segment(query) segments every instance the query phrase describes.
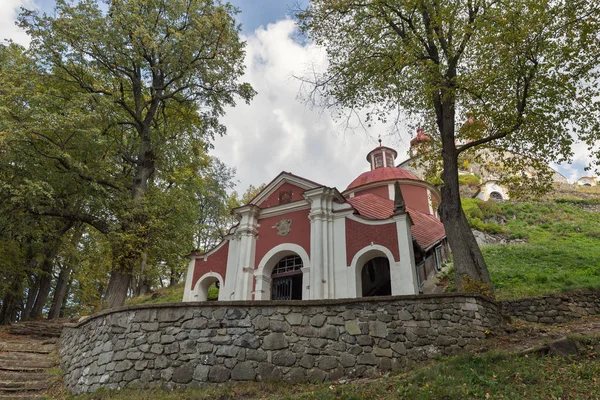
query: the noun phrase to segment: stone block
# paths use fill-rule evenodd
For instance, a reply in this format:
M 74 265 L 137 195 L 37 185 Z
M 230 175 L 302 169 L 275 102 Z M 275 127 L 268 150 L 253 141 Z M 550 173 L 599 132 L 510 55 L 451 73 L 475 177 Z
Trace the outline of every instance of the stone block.
M 283 376 L 283 380 L 287 382 L 298 383 L 305 381 L 306 377 L 306 371 L 302 368 L 292 368 Z
M 313 367 L 315 363 L 315 357 L 311 355 L 305 354 L 300 360 L 298 364 L 304 368 L 309 369 Z
M 353 320 L 347 320 L 344 325 L 346 332 L 350 335 L 354 336 L 359 335 L 362 333 L 357 320 L 355 319 Z
M 336 368 L 338 365 L 338 361 L 336 357 L 330 356 L 325 356 L 320 358 L 317 362 L 317 367 L 320 369 L 327 371 Z
M 318 314 L 310 318 L 309 324 L 315 327 L 319 327 L 323 326 L 326 321 L 327 317 L 326 316 L 321 314 Z
M 195 369 L 194 370 L 193 379 L 200 382 L 205 382 L 208 380 L 208 376 L 210 369 L 210 367 L 206 365 L 196 365 Z
M 339 332 L 337 327 L 335 326 L 326 326 L 322 328 L 321 329 L 319 333 L 319 337 L 334 340 L 338 340 L 339 336 Z
M 224 367 L 219 365 L 216 365 L 211 368 L 209 373 L 208 376 L 208 381 L 211 382 L 219 383 L 226 382 L 230 377 L 230 370 Z
M 186 384 L 192 381 L 194 374 L 195 370 L 193 365 L 188 363 L 178 367 L 173 370 L 172 378 L 173 382 L 182 384 Z
M 272 363 L 275 365 L 284 366 L 288 367 L 294 365 L 296 361 L 296 357 L 293 352 L 292 352 L 288 350 L 284 350 L 282 351 L 278 351 L 273 353 L 272 358 Z
M 171 323 L 179 320 L 183 316 L 181 312 L 179 310 L 175 309 L 167 308 L 163 308 L 165 309 L 159 309 L 157 312 L 157 319 L 159 323 L 166 322 Z
M 285 319 L 288 323 L 289 324 L 293 326 L 296 325 L 300 325 L 302 322 L 303 315 L 300 313 L 298 313 L 293 312 L 286 315 L 285 314 Z
M 359 355 L 357 358 L 357 363 L 360 365 L 377 365 L 377 360 L 376 356 L 372 353 L 366 353 Z
M 314 369 L 310 369 L 307 373 L 307 380 L 312 383 L 320 383 L 324 381 L 327 377 L 327 373 L 317 368 L 312 368 Z
M 258 366 L 258 371 L 257 380 L 262 381 L 271 381 L 282 380 L 283 374 L 280 368 L 273 365 L 273 364 L 265 362 L 261 362 Z
M 286 338 L 283 333 L 272 333 L 265 336 L 263 342 L 263 346 L 262 346 L 264 350 L 276 350 L 283 349 L 288 347 L 288 343 Z
M 256 376 L 256 372 L 252 363 L 253 362 L 240 362 L 231 370 L 231 379 L 236 380 L 243 381 L 254 380 Z
M 273 332 L 287 332 L 290 330 L 290 326 L 287 322 L 283 321 L 271 320 L 270 323 L 270 330 Z
M 385 338 L 387 335 L 387 324 L 383 322 L 379 321 L 370 321 L 369 324 L 369 335 L 373 337 Z

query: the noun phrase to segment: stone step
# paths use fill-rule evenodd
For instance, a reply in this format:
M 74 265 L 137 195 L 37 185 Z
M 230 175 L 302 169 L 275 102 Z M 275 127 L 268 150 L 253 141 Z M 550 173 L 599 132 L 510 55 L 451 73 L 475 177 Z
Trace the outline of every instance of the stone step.
M 0 381 L 44 381 L 48 380 L 53 376 L 46 373 L 25 372 L 21 372 L 5 371 L 0 370 Z
M 31 365 L 25 365 L 17 363 L 8 363 L 0 362 L 0 371 L 23 372 L 43 372 L 55 365 L 54 363 L 50 366 L 42 366 L 33 364 Z
M 37 360 L 48 360 L 48 354 L 37 353 L 33 353 L 15 352 L 11 351 L 1 352 L 0 350 L 0 360 L 9 359 L 26 360 L 30 361 Z
M 38 391 L 44 390 L 49 387 L 49 383 L 45 381 L 32 381 L 28 382 L 8 381 L 4 381 L 0 380 L 0 393 L 5 392 L 15 392 Z
M 47 396 L 42 394 L 26 393 L 18 393 L 4 394 L 0 393 L 0 400 L 43 400 L 47 399 Z
M 44 359 L 18 359 L 7 357 L 3 357 L 0 353 L 0 369 L 5 366 L 21 366 L 29 368 L 39 368 L 46 369 L 51 368 L 57 365 L 57 361 L 48 358 Z
M 12 352 L 33 353 L 48 354 L 56 351 L 56 346 L 52 344 L 41 344 L 37 345 L 29 343 L 9 342 L 0 343 L 0 352 Z

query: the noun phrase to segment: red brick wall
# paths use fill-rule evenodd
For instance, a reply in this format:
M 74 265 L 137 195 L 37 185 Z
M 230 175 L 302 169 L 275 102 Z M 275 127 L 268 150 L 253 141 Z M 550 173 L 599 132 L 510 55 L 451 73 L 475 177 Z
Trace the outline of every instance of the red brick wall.
M 260 227 L 258 229 L 258 233 L 255 256 L 255 269 L 261 260 L 267 252 L 277 245 L 284 243 L 292 243 L 301 246 L 310 255 L 310 222 L 308 218 L 309 211 L 308 209 L 288 213 L 288 214 L 265 218 L 259 220 Z M 279 236 L 277 229 L 273 227 L 283 218 L 292 219 L 291 232 L 286 236 Z
M 280 192 L 285 191 L 291 191 L 292 195 L 291 202 L 303 200 L 302 194 L 305 190 L 304 189 L 286 182 L 282 184 L 279 188 L 260 204 L 260 208 L 267 208 L 279 205 L 279 196 Z
M 345 224 L 346 230 L 346 241 L 347 265 L 351 264 L 353 258 L 357 252 L 371 243 L 383 246 L 390 250 L 396 261 L 399 261 L 399 254 L 396 224 L 392 223 L 383 225 L 368 225 L 346 218 Z
M 229 246 L 229 240 L 223 246 L 209 256 L 205 262 L 203 258 L 196 259 L 195 263 L 193 276 L 191 284 L 191 291 L 194 288 L 198 280 L 205 274 L 209 272 L 215 272 L 220 274 L 225 281 L 225 278 Z M 224 282 L 220 283 L 224 285 Z

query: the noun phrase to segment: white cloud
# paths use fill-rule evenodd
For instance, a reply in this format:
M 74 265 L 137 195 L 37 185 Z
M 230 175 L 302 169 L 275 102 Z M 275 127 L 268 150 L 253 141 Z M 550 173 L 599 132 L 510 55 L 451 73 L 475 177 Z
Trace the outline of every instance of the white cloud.
M 10 39 L 15 42 L 24 46 L 28 46 L 30 39 L 28 35 L 21 29 L 15 25 L 21 7 L 29 9 L 34 9 L 38 8 L 34 0 L 2 0 L 0 3 L 0 42 Z
M 292 20 L 281 20 L 265 28 L 261 27 L 247 37 L 246 72 L 244 79 L 252 84 L 258 93 L 250 105 L 241 104 L 230 110 L 223 121 L 229 130 L 227 136 L 216 140 L 213 154 L 229 165 L 237 168 L 238 190 L 243 191 L 251 184 L 256 185 L 267 183 L 283 170 L 343 190 L 358 175 L 369 168 L 365 158 L 366 154 L 377 145 L 377 137 L 380 133 L 384 139 L 383 144 L 394 148 L 400 153 L 396 163 L 407 158 L 408 143 L 413 132 L 404 132 L 391 136 L 389 127 L 378 125 L 368 129 L 368 134 L 361 128 L 353 130 L 344 129 L 344 121 L 335 121 L 327 110 L 313 109 L 297 99 L 301 83 L 293 76 L 303 76 L 314 67 L 317 71 L 324 71 L 326 64 L 325 51 L 309 43 L 300 44 L 294 41 L 295 26 Z M 578 144 L 574 146 L 573 165 L 553 166 L 573 183 L 581 176 L 594 174 L 583 170 L 591 161 L 586 146 Z
M 297 99 L 301 82 L 293 76 L 304 75 L 314 64 L 317 69 L 324 69 L 326 62 L 324 51 L 310 44 L 301 45 L 293 40 L 296 27 L 292 20 L 283 20 L 258 29 L 251 35 L 247 37 L 246 72 L 244 79 L 250 82 L 258 93 L 250 105 L 240 104 L 229 111 L 223 121 L 229 130 L 227 136 L 216 139 L 213 154 L 229 165 L 237 168 L 238 190 L 243 191 L 251 184 L 256 185 L 269 182 L 283 170 L 343 190 L 356 176 L 370 168 L 365 158 L 367 153 L 377 145 L 377 136 L 381 133 L 385 145 L 396 148 L 400 155 L 396 161 L 402 161 L 407 150 L 408 135 L 388 137 L 389 128 L 381 125 L 368 129 L 368 134 L 362 129 L 344 129 L 344 121 L 336 121 L 324 110 L 314 109 Z

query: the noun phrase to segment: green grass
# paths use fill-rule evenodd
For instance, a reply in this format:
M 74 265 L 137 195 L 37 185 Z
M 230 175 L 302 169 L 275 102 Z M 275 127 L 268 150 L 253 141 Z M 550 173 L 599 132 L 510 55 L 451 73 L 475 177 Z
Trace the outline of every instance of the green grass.
M 183 297 L 184 287 L 184 282 L 170 287 L 161 288 L 154 291 L 145 295 L 132 298 L 126 300 L 126 305 L 151 304 L 171 302 L 181 302 Z
M 532 203 L 519 203 L 505 202 L 492 204 L 468 198 L 464 203 L 465 212 L 472 227 L 478 229 L 477 218 L 487 225 L 498 225 L 495 221 L 506 221 L 500 228 L 508 239 L 525 239 L 527 243 L 502 246 L 486 246 L 482 250 L 496 288 L 496 294 L 499 299 L 506 299 L 535 296 L 551 293 L 591 287 L 600 287 L 600 213 L 583 210 L 578 204 L 594 204 L 595 200 L 574 200 L 562 199 L 551 201 Z
M 174 302 L 181 302 L 183 297 L 184 287 L 185 283 L 180 283 L 173 286 L 158 289 L 145 295 L 127 299 L 126 301 L 126 305 L 150 304 Z M 218 298 L 219 289 L 213 284 L 209 287 L 208 294 L 208 300 L 217 300 Z
M 257 382 L 237 383 L 232 382 L 225 385 L 206 385 L 199 388 L 168 392 L 157 389 L 151 389 L 142 391 L 129 389 L 118 391 L 101 392 L 71 398 L 81 400 L 143 400 L 147 399 L 172 400 L 237 399 L 237 398 L 331 400 L 337 399 L 354 400 L 379 399 L 486 399 L 574 399 L 597 398 L 600 393 L 600 363 L 593 347 L 599 342 L 598 338 L 586 338 L 580 343 L 588 349 L 586 357 L 566 358 L 533 355 L 526 356 L 495 352 L 478 355 L 466 355 L 440 359 L 429 364 L 415 367 L 404 373 L 394 373 L 369 380 L 362 380 L 345 383 L 298 384 Z

